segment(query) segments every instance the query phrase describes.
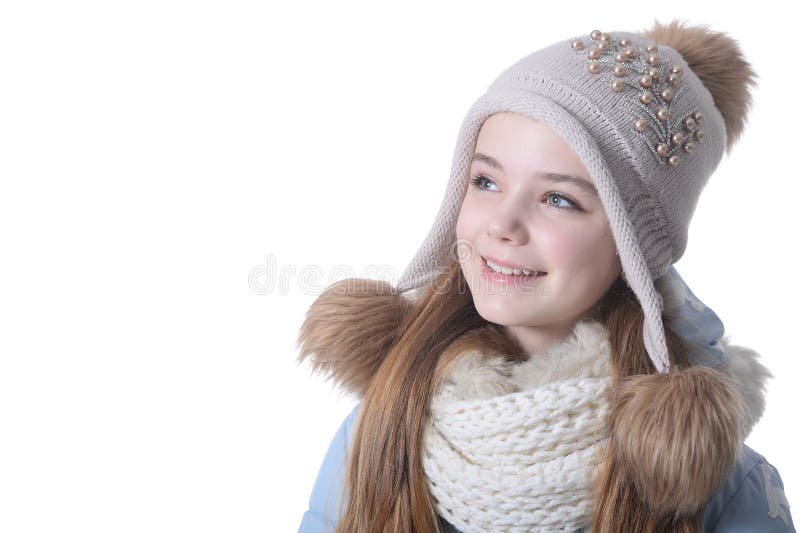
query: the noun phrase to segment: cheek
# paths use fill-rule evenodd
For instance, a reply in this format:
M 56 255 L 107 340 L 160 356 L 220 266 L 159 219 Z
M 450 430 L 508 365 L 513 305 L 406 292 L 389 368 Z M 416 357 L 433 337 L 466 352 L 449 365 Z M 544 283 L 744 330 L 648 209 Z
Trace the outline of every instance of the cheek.
M 467 268 L 475 265 L 478 260 L 476 248 L 476 242 L 479 238 L 482 226 L 481 211 L 480 205 L 478 205 L 467 196 L 462 204 L 456 224 L 455 232 L 457 245 L 455 252 L 462 267 Z
M 588 265 L 598 265 L 598 262 L 605 262 L 611 258 L 615 257 L 615 245 L 613 239 L 608 231 L 600 228 L 596 230 L 591 226 L 560 224 L 551 226 L 547 234 L 542 236 L 546 245 L 551 259 L 555 263 L 566 267 L 573 265 L 576 270 Z
M 470 195 L 467 195 L 462 203 L 459 214 L 456 226 L 456 239 L 471 238 L 475 237 L 475 230 L 478 223 L 478 213 L 470 198 Z

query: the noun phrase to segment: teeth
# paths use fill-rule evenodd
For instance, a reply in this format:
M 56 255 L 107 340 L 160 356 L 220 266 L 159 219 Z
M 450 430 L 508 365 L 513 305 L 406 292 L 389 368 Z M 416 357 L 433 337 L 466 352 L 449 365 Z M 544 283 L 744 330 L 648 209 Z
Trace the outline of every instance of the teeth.
M 507 275 L 522 275 L 529 276 L 535 274 L 537 271 L 529 269 L 514 269 L 501 266 L 496 264 L 492 262 L 487 259 L 486 261 L 488 266 L 493 270 Z

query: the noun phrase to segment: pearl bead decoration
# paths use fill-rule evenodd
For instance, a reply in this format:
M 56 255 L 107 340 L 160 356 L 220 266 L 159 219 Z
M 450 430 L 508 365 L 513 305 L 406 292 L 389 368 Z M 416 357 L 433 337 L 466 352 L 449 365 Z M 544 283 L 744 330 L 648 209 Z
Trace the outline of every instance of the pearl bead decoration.
M 587 73 L 593 77 L 609 71 L 608 86 L 611 92 L 619 94 L 637 110 L 637 114 L 630 124 L 633 129 L 648 146 L 659 163 L 675 167 L 685 159 L 681 154 L 691 155 L 704 140 L 705 134 L 699 126 L 704 120 L 704 114 L 698 110 L 688 113 L 680 112 L 672 113 L 670 108 L 676 98 L 681 101 L 680 80 L 684 73 L 684 67 L 674 64 L 667 50 L 662 54 L 656 43 L 634 44 L 633 39 L 626 37 L 615 40 L 612 34 L 595 29 L 586 37 L 575 38 L 570 41 L 570 46 L 576 55 L 585 55 Z

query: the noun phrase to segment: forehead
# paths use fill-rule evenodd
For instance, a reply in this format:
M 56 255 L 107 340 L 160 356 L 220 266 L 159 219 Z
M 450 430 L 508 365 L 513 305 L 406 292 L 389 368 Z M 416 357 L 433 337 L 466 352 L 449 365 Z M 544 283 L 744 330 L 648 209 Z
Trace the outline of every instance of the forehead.
M 581 175 L 590 180 L 588 172 L 577 154 L 566 141 L 556 134 L 554 130 L 544 122 L 514 112 L 500 112 L 489 116 L 481 126 L 476 144 L 475 151 L 490 156 L 509 169 L 518 166 L 530 170 L 549 172 L 563 172 Z

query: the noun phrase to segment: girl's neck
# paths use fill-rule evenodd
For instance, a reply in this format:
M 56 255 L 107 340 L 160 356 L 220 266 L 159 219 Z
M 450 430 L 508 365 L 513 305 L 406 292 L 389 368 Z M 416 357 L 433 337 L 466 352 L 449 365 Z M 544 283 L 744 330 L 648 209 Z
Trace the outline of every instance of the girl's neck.
M 599 306 L 595 305 L 576 319 L 569 321 L 539 326 L 527 326 L 511 325 L 503 326 L 505 333 L 521 347 L 526 354 L 542 354 L 547 352 L 552 345 L 567 338 L 572 333 L 577 322 L 589 319 L 600 320 Z

